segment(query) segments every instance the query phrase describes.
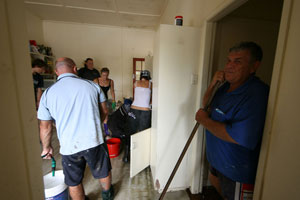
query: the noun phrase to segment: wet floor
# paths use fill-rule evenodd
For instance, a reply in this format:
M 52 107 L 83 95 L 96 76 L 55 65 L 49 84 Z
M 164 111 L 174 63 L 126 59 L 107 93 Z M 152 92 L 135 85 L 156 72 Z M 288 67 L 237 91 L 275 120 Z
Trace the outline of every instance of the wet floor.
M 131 180 L 129 176 L 130 172 L 130 163 L 122 163 L 122 157 L 123 151 L 119 156 L 111 159 L 112 167 L 112 182 L 114 186 L 115 192 L 115 200 L 153 200 L 158 199 L 160 194 L 154 190 L 150 168 L 147 168 L 133 178 Z M 87 166 L 83 182 L 86 194 L 90 200 L 98 200 L 102 199 L 101 194 L 100 183 L 94 179 Z M 56 134 L 53 134 L 52 141 L 52 146 L 55 152 L 54 153 L 57 165 L 57 170 L 62 169 L 61 161 L 61 157 L 58 152 L 59 150 L 59 144 L 57 140 Z M 165 195 L 164 200 L 178 199 L 183 200 L 189 200 L 188 194 L 184 191 L 169 192 Z M 46 174 L 51 171 L 51 161 L 43 160 L 43 173 Z

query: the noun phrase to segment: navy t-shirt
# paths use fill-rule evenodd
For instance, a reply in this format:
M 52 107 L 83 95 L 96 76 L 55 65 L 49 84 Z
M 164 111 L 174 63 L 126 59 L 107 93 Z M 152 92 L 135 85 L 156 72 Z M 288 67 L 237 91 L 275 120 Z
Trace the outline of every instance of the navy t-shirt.
M 93 69 L 91 70 L 86 67 L 84 67 L 78 70 L 78 76 L 82 78 L 87 79 L 92 81 L 97 78 L 100 77 L 100 74 L 98 70 L 97 69 Z
M 211 118 L 216 121 L 222 122 L 226 124 L 226 130 L 229 134 L 238 144 L 227 142 L 216 137 L 207 130 L 206 132 L 207 152 L 207 157 L 210 164 L 225 176 L 237 182 L 254 184 L 261 142 L 263 131 L 266 111 L 268 99 L 269 87 L 258 78 L 253 75 L 241 86 L 232 92 L 226 92 L 229 88 L 229 83 L 225 83 L 217 92 L 212 102 L 211 109 Z
M 37 101 L 37 89 L 40 88 L 44 87 L 44 83 L 43 76 L 38 73 L 34 73 L 33 75 L 32 73 L 34 87 L 35 101 Z

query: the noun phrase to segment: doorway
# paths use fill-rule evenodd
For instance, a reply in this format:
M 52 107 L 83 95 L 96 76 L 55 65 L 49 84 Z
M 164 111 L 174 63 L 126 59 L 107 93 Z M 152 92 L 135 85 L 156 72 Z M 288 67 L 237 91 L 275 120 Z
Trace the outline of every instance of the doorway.
M 280 28 L 282 8 L 284 0 L 278 0 L 272 1 L 272 5 L 266 1 L 252 0 L 248 1 L 235 1 L 228 5 L 224 5 L 224 7 L 212 14 L 208 21 L 206 22 L 204 30 L 204 39 L 202 48 L 203 54 L 203 63 L 200 63 L 203 67 L 201 82 L 202 81 L 201 95 L 202 97 L 214 73 L 218 70 L 224 67 L 229 48 L 235 44 L 242 41 L 253 41 L 257 43 L 263 48 L 264 56 L 262 64 L 257 72 L 257 76 L 261 78 L 266 84 L 271 85 L 272 76 L 277 44 L 278 36 Z M 208 178 L 208 165 L 206 160 L 200 164 L 201 177 L 203 177 L 199 184 L 201 193 L 203 185 L 204 186 L 210 185 Z M 200 141 L 204 141 L 204 135 L 202 140 L 199 140 L 198 145 L 206 145 Z M 202 147 L 203 151 L 205 151 L 205 147 Z M 193 183 L 197 186 L 197 181 Z M 205 131 L 201 130 L 199 131 L 203 133 Z
M 145 69 L 145 58 L 133 58 L 133 93 L 132 93 L 134 98 L 134 87 L 136 80 L 139 80 L 140 78 L 141 71 Z
M 229 48 L 241 41 L 254 41 L 262 47 L 263 51 L 263 60 L 261 65 L 256 74 L 259 77 L 270 86 L 271 80 L 276 48 L 280 23 L 283 0 L 277 0 L 273 1 L 272 8 L 268 8 L 261 1 L 255 0 L 249 0 L 249 1 L 216 22 L 216 32 L 214 41 L 212 65 L 212 72 L 210 77 L 218 70 L 224 67 L 227 61 L 226 59 Z M 255 8 L 259 10 L 263 13 L 258 14 L 250 8 Z M 272 13 L 267 11 L 272 9 Z

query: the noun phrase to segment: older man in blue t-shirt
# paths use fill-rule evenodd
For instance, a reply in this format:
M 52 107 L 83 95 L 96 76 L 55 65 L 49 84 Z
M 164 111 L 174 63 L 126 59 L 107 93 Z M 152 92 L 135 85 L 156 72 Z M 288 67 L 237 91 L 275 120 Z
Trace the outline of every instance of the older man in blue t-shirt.
M 196 120 L 206 128 L 207 158 L 210 165 L 210 171 L 209 178 L 211 182 L 222 196 L 226 199 L 231 200 L 247 198 L 252 199 L 257 166 L 265 118 L 268 97 L 269 87 L 254 75 L 260 65 L 262 58 L 262 50 L 255 42 L 243 42 L 238 44 L 230 49 L 227 63 L 224 70 L 217 71 L 203 98 L 203 103 L 205 106 L 217 83 L 226 81 L 217 91 L 210 106 L 209 113 L 202 109 L 199 110 L 196 115 Z

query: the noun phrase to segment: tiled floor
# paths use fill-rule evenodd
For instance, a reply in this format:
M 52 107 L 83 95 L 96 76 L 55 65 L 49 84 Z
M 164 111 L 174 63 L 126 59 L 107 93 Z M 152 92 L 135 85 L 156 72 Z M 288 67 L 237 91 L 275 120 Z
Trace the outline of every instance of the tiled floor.
M 154 190 L 151 174 L 150 168 L 146 169 L 131 179 L 129 177 L 129 172 L 130 168 L 128 163 L 126 164 L 122 162 L 122 154 L 117 157 L 112 159 L 111 158 L 112 168 L 112 182 L 114 186 L 115 192 L 115 200 L 151 200 L 158 199 L 160 194 Z M 101 191 L 99 182 L 93 178 L 91 174 L 89 169 L 87 168 L 83 182 L 85 190 L 86 195 L 92 200 L 101 200 Z M 169 192 L 165 195 L 164 200 L 171 200 L 175 199 L 182 200 L 188 200 L 189 197 L 186 191 L 178 191 L 174 192 Z M 58 152 L 59 150 L 59 145 L 57 139 L 56 134 L 53 134 L 52 143 L 55 153 L 54 153 L 57 165 L 57 170 L 62 169 L 61 162 L 61 157 Z M 51 169 L 51 161 L 45 160 L 43 162 L 43 170 L 44 174 L 50 173 Z

